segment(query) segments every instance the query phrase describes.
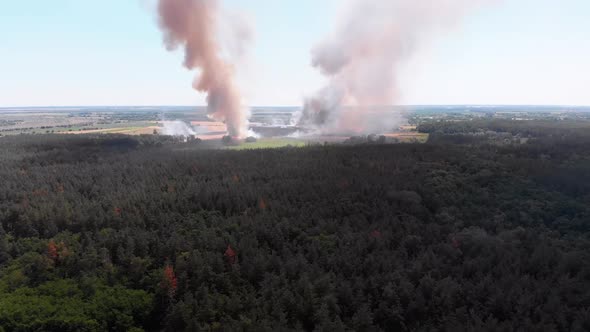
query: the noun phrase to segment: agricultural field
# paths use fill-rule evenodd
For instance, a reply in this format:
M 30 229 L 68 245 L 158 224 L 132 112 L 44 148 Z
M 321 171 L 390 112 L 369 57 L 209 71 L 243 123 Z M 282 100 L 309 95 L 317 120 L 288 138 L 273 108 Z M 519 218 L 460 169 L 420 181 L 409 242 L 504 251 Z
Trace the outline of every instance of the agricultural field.
M 429 136 L 427 133 L 423 133 L 412 131 L 408 132 L 406 132 L 392 133 L 384 134 L 383 136 L 396 139 L 398 142 L 403 143 L 426 143 L 428 140 Z
M 37 108 L 15 109 L 6 108 L 0 110 L 0 135 L 5 136 L 24 134 L 81 134 L 100 133 L 111 134 L 115 133 L 133 135 L 153 133 L 158 127 L 159 113 L 152 110 L 148 111 L 128 109 L 93 108 Z
M 232 150 L 242 150 L 265 149 L 275 148 L 292 147 L 303 147 L 311 143 L 299 139 L 293 138 L 262 138 L 252 143 L 248 143 L 232 146 L 227 147 L 227 149 Z
M 304 132 L 307 130 L 291 125 L 291 118 L 298 108 L 253 108 L 250 128 L 253 136 L 257 137 L 256 141 L 226 146 L 214 143 L 220 141 L 225 134 L 225 124 L 208 118 L 206 109 L 190 107 L 72 107 L 52 108 L 44 108 L 0 109 L 0 136 L 52 134 L 80 135 L 87 134 L 118 134 L 134 136 L 143 135 L 171 135 L 186 139 L 192 137 L 212 142 L 206 145 L 231 150 L 244 150 L 289 147 L 299 147 L 311 144 L 335 144 L 347 141 L 351 136 L 341 134 L 315 135 Z M 403 125 L 398 128 L 391 128 L 391 131 L 383 136 L 388 137 L 387 143 L 423 143 L 427 141 L 428 134 L 418 132 L 415 125 Z M 364 140 L 368 142 L 368 136 L 364 136 Z

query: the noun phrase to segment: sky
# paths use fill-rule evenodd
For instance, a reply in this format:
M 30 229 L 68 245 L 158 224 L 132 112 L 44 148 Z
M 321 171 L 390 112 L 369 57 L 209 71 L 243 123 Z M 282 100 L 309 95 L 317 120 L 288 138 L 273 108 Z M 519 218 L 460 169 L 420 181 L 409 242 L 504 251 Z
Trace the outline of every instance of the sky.
M 182 68 L 182 52 L 166 52 L 153 8 L 148 0 L 0 0 L 0 107 L 25 106 L 164 105 L 205 105 L 204 96 L 192 90 L 193 73 Z M 480 8 L 451 29 L 439 32 L 419 48 L 415 55 L 404 64 L 398 76 L 398 84 L 402 91 L 398 104 L 465 104 L 590 105 L 590 0 L 499 0 L 496 4 Z M 330 33 L 345 5 L 346 0 L 225 0 L 226 7 L 242 10 L 253 24 L 255 32 L 248 56 L 237 68 L 245 104 L 260 106 L 299 106 L 304 98 L 322 86 L 325 80 L 311 65 L 311 48 Z

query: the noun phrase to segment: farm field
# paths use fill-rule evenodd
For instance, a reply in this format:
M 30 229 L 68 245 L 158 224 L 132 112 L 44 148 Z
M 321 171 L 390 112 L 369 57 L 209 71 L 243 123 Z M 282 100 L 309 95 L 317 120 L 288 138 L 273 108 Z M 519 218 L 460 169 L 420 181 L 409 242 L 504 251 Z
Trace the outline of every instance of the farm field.
M 245 143 L 240 145 L 227 147 L 227 149 L 232 150 L 241 150 L 264 149 L 274 148 L 293 147 L 303 147 L 309 144 L 308 142 L 294 138 L 262 138 L 253 143 Z

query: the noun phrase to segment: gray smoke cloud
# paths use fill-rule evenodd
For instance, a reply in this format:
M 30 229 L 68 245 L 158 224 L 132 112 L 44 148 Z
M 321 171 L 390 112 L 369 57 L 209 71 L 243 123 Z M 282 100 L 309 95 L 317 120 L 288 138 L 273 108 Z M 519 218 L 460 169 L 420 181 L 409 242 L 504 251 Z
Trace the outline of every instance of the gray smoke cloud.
M 374 130 L 374 126 L 390 125 L 383 112 L 391 112 L 385 106 L 395 104 L 399 97 L 397 74 L 404 62 L 415 53 L 420 44 L 430 38 L 439 30 L 451 27 L 475 7 L 485 2 L 491 2 L 496 0 L 351 0 L 349 4 L 349 11 L 332 33 L 312 50 L 312 65 L 328 78 L 327 85 L 311 97 L 305 100 L 299 123 L 304 126 L 313 127 L 326 131 L 360 133 Z
M 230 58 L 245 52 L 245 48 L 251 38 L 251 32 L 248 25 L 237 15 L 231 15 L 223 11 L 218 0 L 158 0 L 159 23 L 164 35 L 164 42 L 168 50 L 174 50 L 183 46 L 185 55 L 184 66 L 191 70 L 195 69 L 199 72 L 192 86 L 197 91 L 207 93 L 208 112 L 211 118 L 226 123 L 228 134 L 235 137 L 246 137 L 248 129 L 248 110 L 243 107 L 240 93 L 235 81 L 235 68 Z

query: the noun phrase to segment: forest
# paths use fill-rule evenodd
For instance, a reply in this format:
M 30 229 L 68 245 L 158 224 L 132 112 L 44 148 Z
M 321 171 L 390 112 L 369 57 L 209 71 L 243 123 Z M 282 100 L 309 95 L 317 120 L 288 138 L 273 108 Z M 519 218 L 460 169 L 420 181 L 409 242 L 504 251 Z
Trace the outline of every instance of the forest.
M 431 134 L 428 143 L 329 145 L 238 151 L 216 150 L 153 136 L 81 135 L 20 135 L 0 137 L 0 331 L 465 331 L 590 331 L 590 133 L 588 124 L 481 120 L 483 122 L 433 122 L 420 124 L 418 130 Z M 489 141 L 491 132 L 516 135 L 527 140 Z

